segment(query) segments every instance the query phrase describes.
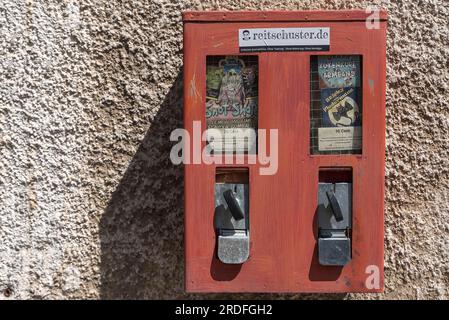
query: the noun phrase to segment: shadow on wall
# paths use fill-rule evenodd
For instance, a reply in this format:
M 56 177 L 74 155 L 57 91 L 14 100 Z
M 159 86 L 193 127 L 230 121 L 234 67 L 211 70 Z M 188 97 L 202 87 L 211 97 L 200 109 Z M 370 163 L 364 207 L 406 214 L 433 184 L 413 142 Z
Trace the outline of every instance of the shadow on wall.
M 317 294 L 191 294 L 184 293 L 183 218 L 183 167 L 173 165 L 169 159 L 170 150 L 173 144 L 169 139 L 171 131 L 182 126 L 182 70 L 180 70 L 172 86 L 161 105 L 157 114 L 110 200 L 100 222 L 101 254 L 101 299 L 159 299 L 220 298 L 271 299 L 275 298 L 290 299 L 344 299 L 347 294 L 333 294 L 329 295 Z
M 169 156 L 172 144 L 168 139 L 173 129 L 182 127 L 182 70 L 180 70 L 151 125 L 110 200 L 100 222 L 101 254 L 101 299 L 122 299 L 169 298 L 183 293 L 183 167 L 172 165 Z

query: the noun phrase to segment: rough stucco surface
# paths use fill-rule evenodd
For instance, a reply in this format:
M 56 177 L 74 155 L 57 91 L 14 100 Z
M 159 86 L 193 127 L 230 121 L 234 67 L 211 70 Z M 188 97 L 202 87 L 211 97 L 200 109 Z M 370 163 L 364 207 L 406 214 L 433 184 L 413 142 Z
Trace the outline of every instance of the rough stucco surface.
M 387 2 L 322 0 L 312 1 L 209 1 L 27 0 L 1 0 L 0 9 L 0 298 L 204 298 L 208 297 L 283 298 L 329 298 L 348 299 L 371 298 L 449 298 L 449 170 L 448 39 L 449 3 L 444 0 L 407 0 Z M 376 295 L 351 294 L 347 295 L 243 295 L 188 295 L 183 292 L 183 183 L 182 168 L 171 164 L 168 155 L 170 150 L 169 133 L 182 125 L 182 33 L 181 10 L 292 9 L 338 9 L 363 8 L 372 4 L 389 10 L 388 53 L 386 203 L 385 218 L 385 293 Z

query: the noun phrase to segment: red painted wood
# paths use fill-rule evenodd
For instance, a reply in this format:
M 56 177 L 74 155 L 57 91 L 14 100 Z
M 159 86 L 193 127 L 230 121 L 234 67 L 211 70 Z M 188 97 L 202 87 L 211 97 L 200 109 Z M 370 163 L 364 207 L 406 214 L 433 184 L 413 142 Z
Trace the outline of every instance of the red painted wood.
M 250 194 L 250 228 L 251 250 L 249 260 L 242 265 L 233 266 L 221 264 L 215 257 L 215 234 L 213 226 L 215 165 L 191 164 L 185 166 L 185 285 L 188 292 L 378 292 L 383 290 L 383 256 L 385 123 L 386 22 L 381 22 L 379 30 L 367 30 L 364 22 L 344 23 L 330 20 L 337 16 L 341 18 L 349 14 L 348 20 L 358 17 L 352 12 L 313 12 L 313 19 L 328 22 L 247 22 L 197 23 L 185 13 L 184 36 L 184 126 L 192 134 L 192 121 L 199 120 L 205 130 L 205 93 L 206 55 L 238 55 L 238 28 L 267 27 L 331 27 L 331 50 L 327 52 L 287 52 L 253 53 L 259 56 L 259 128 L 279 128 L 279 169 L 275 176 L 259 176 L 259 164 L 248 164 L 240 166 L 249 168 Z M 363 155 L 309 155 L 309 67 L 310 55 L 359 54 L 363 56 Z M 324 167 L 352 167 L 353 200 L 352 261 L 343 268 L 319 266 L 317 259 L 317 229 L 315 216 L 319 170 Z M 227 18 L 253 20 L 265 13 L 269 21 L 299 17 L 305 13 L 236 12 Z M 381 289 L 368 289 L 365 285 L 367 275 L 364 270 L 371 265 L 379 266 L 381 273 Z M 201 20 L 215 19 L 219 13 L 201 13 Z
M 297 22 L 302 21 L 312 22 L 313 21 L 364 21 L 372 14 L 363 10 L 338 10 L 320 11 L 311 10 L 309 11 L 187 11 L 182 14 L 183 21 L 187 22 L 191 21 L 202 22 L 247 22 L 251 21 L 258 22 L 289 21 L 293 21 Z M 379 19 L 386 22 L 387 16 L 387 12 L 384 10 L 379 10 Z

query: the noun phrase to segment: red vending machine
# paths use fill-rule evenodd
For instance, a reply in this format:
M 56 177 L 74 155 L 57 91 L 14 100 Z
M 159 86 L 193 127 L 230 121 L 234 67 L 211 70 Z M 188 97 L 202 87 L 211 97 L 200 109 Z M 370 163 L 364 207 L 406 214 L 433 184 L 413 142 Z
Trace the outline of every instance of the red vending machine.
M 184 125 L 185 131 L 183 157 L 185 165 L 185 287 L 188 292 L 381 292 L 383 288 L 385 117 L 386 47 L 386 11 L 354 11 L 222 12 L 187 12 L 183 13 L 184 33 Z

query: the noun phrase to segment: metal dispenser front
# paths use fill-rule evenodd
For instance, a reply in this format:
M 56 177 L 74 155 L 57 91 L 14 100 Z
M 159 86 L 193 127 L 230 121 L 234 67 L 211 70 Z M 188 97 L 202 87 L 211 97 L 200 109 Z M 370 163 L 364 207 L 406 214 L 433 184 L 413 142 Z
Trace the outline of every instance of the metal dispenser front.
M 319 264 L 329 266 L 345 266 L 351 259 L 351 241 L 350 237 L 352 224 L 352 183 L 343 182 L 345 183 L 319 183 L 318 188 L 318 246 Z
M 249 242 L 249 208 L 248 201 L 249 189 L 247 183 L 215 183 L 215 203 L 214 222 L 217 238 L 217 252 L 218 258 L 222 263 L 229 264 L 239 264 L 243 263 L 248 259 L 250 247 Z

